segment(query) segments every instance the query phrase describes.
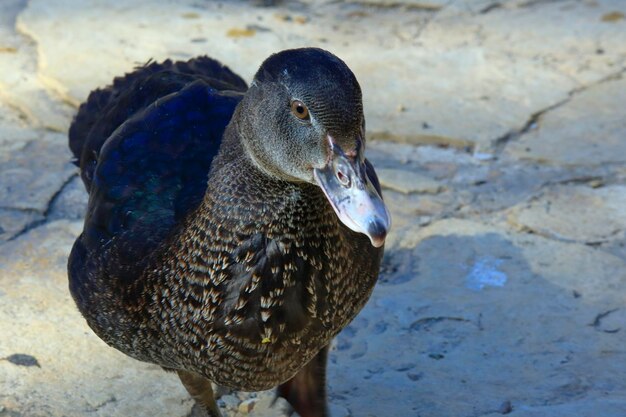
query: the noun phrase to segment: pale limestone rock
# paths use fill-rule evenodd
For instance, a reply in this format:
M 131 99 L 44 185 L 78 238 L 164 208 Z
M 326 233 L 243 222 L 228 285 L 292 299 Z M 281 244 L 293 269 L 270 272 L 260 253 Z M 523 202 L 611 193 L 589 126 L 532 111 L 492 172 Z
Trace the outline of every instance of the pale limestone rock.
M 52 198 L 77 170 L 70 162 L 71 154 L 67 146 L 67 140 L 65 135 L 53 133 L 46 133 L 42 137 L 23 144 L 21 149 L 6 153 L 0 155 L 0 206 L 6 208 L 33 210 L 42 213 L 46 211 Z
M 355 72 L 363 87 L 370 137 L 387 138 L 414 143 L 439 143 L 488 149 L 496 139 L 524 125 L 530 115 L 564 100 L 571 89 L 613 73 L 625 58 L 619 47 L 626 38 L 623 28 L 593 20 L 597 11 L 577 5 L 571 8 L 543 4 L 541 14 L 525 8 L 507 8 L 486 14 L 471 14 L 466 4 L 441 11 L 432 19 L 420 11 L 370 13 L 366 7 L 360 17 L 352 17 L 354 11 L 331 2 L 303 8 L 309 19 L 299 23 L 293 19 L 277 19 L 277 14 L 290 14 L 289 9 L 251 7 L 245 3 L 205 3 L 200 6 L 190 0 L 174 4 L 143 0 L 133 0 L 131 5 L 91 1 L 49 0 L 32 0 L 18 19 L 18 28 L 38 42 L 39 74 L 44 83 L 67 101 L 76 104 L 85 99 L 90 90 L 110 83 L 111 79 L 151 59 L 186 59 L 199 54 L 208 54 L 220 60 L 249 81 L 263 59 L 281 49 L 308 45 L 327 48 L 344 59 Z M 591 18 L 579 37 L 570 37 L 565 25 L 553 25 L 554 21 L 573 19 L 582 13 Z M 554 69 L 554 64 L 564 67 L 579 62 L 579 54 L 590 52 L 584 68 L 566 75 Z M 608 52 L 597 56 L 593 55 L 597 44 Z M 79 36 L 76 32 L 98 36 Z M 401 35 L 408 28 L 412 33 Z
M 9 107 L 6 103 L 2 102 L 0 96 L 0 152 L 4 154 L 24 148 L 25 142 L 38 138 L 40 133 L 28 125 L 26 118 L 16 110 Z
M 530 406 L 528 405 L 514 405 L 513 410 L 507 417 L 575 417 L 582 416 L 621 416 L 626 408 L 626 399 L 612 399 L 601 396 L 595 396 L 592 398 L 584 398 L 571 402 L 559 404 L 537 405 Z M 485 414 L 481 417 L 502 417 L 503 412 Z
M 442 9 L 447 3 L 445 0 L 430 0 L 426 1 L 416 0 L 346 0 L 345 3 L 353 3 L 370 6 L 385 8 L 402 7 L 410 9 L 418 9 L 424 11 L 429 11 L 434 12 Z
M 398 240 L 398 248 L 411 248 L 430 238 L 438 236 L 474 236 L 499 235 L 510 241 L 521 250 L 532 271 L 559 287 L 580 293 L 589 302 L 609 302 L 615 305 L 626 304 L 626 294 L 623 290 L 623 284 L 626 280 L 626 260 L 585 245 L 557 241 L 534 235 L 513 233 L 502 226 L 490 225 L 469 220 L 445 219 L 423 228 L 415 226 L 409 230 Z
M 509 56 L 512 64 L 525 60 L 535 68 L 552 68 L 562 76 L 570 78 L 579 86 L 586 86 L 599 81 L 610 75 L 619 73 L 626 63 L 626 51 L 623 46 L 626 35 L 626 26 L 603 21 L 602 16 L 623 9 L 623 0 L 587 0 L 570 2 L 516 0 L 480 2 L 467 0 L 455 2 L 438 13 L 423 32 L 422 42 L 437 42 L 450 47 L 477 44 L 484 48 L 489 54 Z M 502 94 L 506 95 L 511 92 L 508 85 L 503 85 Z M 512 72 L 522 77 L 526 72 L 520 72 L 511 67 Z M 558 85 L 544 85 L 549 89 L 560 89 Z M 512 78 L 511 83 L 516 84 L 523 80 Z M 473 25 L 475 31 L 468 30 L 468 25 Z M 532 93 L 543 94 L 538 88 Z
M 256 394 L 256 402 L 254 408 L 250 414 L 250 417 L 299 417 L 297 413 L 291 413 L 291 408 L 287 401 L 281 397 L 277 398 L 275 392 L 271 391 L 264 391 Z
M 11 106 L 19 110 L 22 116 L 35 126 L 63 132 L 67 130 L 74 110 L 55 95 L 46 90 L 38 75 L 38 64 L 35 50 L 36 46 L 31 39 L 17 31 L 15 27 L 16 16 L 26 7 L 26 0 L 4 0 L 1 6 L 0 19 L 0 99 Z
M 0 243 L 15 237 L 18 233 L 22 232 L 25 228 L 34 223 L 38 223 L 44 220 L 43 214 L 32 210 L 18 210 L 14 209 L 0 208 Z
M 387 415 L 397 410 L 399 415 L 450 416 L 477 414 L 485 415 L 500 409 L 505 402 L 510 402 L 513 410 L 544 409 L 549 413 L 553 404 L 575 403 L 576 398 L 599 399 L 615 404 L 623 403 L 626 386 L 619 376 L 624 371 L 623 334 L 614 332 L 621 309 L 606 317 L 602 326 L 593 326 L 596 317 L 626 304 L 625 275 L 626 260 L 584 245 L 554 241 L 536 236 L 515 233 L 505 228 L 472 221 L 451 219 L 435 222 L 424 228 L 414 228 L 415 237 L 387 253 L 382 277 L 372 300 L 353 324 L 339 336 L 336 351 L 331 351 L 330 383 L 332 392 L 348 393 L 351 415 Z M 393 397 L 393 411 L 385 407 L 385 402 L 367 400 L 374 391 L 383 398 Z M 617 407 L 607 407 L 605 416 L 618 417 Z M 352 382 L 354 373 L 362 378 L 356 387 Z
M 68 181 L 61 191 L 55 197 L 51 203 L 46 214 L 47 221 L 61 219 L 76 220 L 83 219 L 85 214 L 88 200 L 88 195 L 78 173 L 75 177 Z
M 258 400 L 255 398 L 251 398 L 241 402 L 238 406 L 238 412 L 244 414 L 249 414 L 253 411 Z
M 599 165 L 609 163 L 626 163 L 626 92 L 626 79 L 621 79 L 604 82 L 574 95 L 571 100 L 541 117 L 537 126 L 507 147 L 506 153 L 513 157 L 554 164 L 569 165 Z
M 329 408 L 330 410 L 330 416 L 333 417 L 350 417 L 351 415 L 348 409 L 342 406 L 334 404 L 330 404 Z
M 456 234 L 464 236 L 478 234 L 494 233 L 498 231 L 497 227 L 469 220 L 453 219 L 446 219 L 432 224 L 425 228 L 419 227 L 408 228 L 405 232 L 403 236 L 398 242 L 400 248 L 410 249 L 415 247 L 422 241 L 430 237 L 438 235 L 445 236 Z
M 596 303 L 600 306 L 604 304 L 616 306 L 626 306 L 626 293 L 622 290 L 626 281 L 626 264 L 624 259 L 584 245 L 560 242 L 529 235 L 515 236 L 515 244 L 522 248 L 523 252 L 533 271 L 553 284 L 570 291 L 580 293 L 585 302 Z
M 391 161 L 398 160 L 405 164 L 408 162 L 417 162 L 420 166 L 437 164 L 446 165 L 452 167 L 446 176 L 451 176 L 456 172 L 456 168 L 460 165 L 479 165 L 480 161 L 475 158 L 471 155 L 458 149 L 433 146 L 414 146 L 406 143 L 388 142 L 377 140 L 373 140 L 367 143 L 367 150 L 368 158 L 377 161 L 377 169 L 380 163 L 387 167 Z
M 397 191 L 406 194 L 416 193 L 435 194 L 441 191 L 444 187 L 441 183 L 428 177 L 416 173 L 411 171 L 398 169 L 377 169 L 378 178 L 382 187 Z
M 233 411 L 237 411 L 240 401 L 236 395 L 229 394 L 227 395 L 223 395 L 219 400 L 220 406 L 222 406 L 223 405 L 225 409 Z
M 599 188 L 592 188 L 584 186 L 557 187 L 550 190 L 540 197 L 528 203 L 522 204 L 511 209 L 507 217 L 510 224 L 518 229 L 531 231 L 537 234 L 562 239 L 590 243 L 602 242 L 623 237 L 626 232 L 626 186 L 618 185 Z

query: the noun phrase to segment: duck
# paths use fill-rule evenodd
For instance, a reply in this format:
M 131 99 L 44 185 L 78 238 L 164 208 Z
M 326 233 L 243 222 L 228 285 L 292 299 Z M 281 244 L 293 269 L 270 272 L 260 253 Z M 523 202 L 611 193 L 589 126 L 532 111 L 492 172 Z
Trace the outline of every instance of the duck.
M 361 88 L 351 69 L 336 55 L 318 48 L 298 48 L 272 54 L 260 66 L 249 86 L 241 77 L 216 60 L 203 55 L 187 61 L 151 61 L 114 80 L 111 85 L 92 91 L 78 110 L 69 131 L 69 145 L 89 196 L 83 230 L 73 245 L 68 262 L 69 289 L 77 307 L 91 329 L 105 343 L 131 357 L 176 372 L 202 416 L 221 417 L 211 383 L 241 391 L 276 390 L 301 417 L 328 417 L 326 371 L 329 346 L 333 338 L 353 320 L 369 299 L 376 282 L 391 221 L 373 165 L 365 157 L 365 124 Z

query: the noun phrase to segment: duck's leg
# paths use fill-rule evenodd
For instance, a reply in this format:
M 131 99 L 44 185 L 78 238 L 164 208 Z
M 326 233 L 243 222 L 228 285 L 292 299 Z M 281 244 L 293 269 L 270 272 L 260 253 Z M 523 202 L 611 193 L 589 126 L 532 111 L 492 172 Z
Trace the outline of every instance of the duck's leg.
M 198 406 L 205 412 L 205 417 L 222 417 L 215 400 L 211 383 L 209 380 L 197 374 L 188 371 L 178 370 L 177 373 L 181 381 Z
M 326 396 L 326 371 L 328 351 L 328 346 L 326 346 L 303 368 L 291 379 L 278 387 L 278 395 L 286 399 L 301 417 L 328 417 L 328 412 Z

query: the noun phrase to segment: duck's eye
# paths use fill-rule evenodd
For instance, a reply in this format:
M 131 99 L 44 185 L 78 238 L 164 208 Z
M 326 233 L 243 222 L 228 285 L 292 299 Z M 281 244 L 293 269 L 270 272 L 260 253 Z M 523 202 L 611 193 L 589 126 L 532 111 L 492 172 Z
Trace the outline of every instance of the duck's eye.
M 298 118 L 302 120 L 308 120 L 309 118 L 309 113 L 308 109 L 304 103 L 298 100 L 294 100 L 291 104 L 291 112 Z

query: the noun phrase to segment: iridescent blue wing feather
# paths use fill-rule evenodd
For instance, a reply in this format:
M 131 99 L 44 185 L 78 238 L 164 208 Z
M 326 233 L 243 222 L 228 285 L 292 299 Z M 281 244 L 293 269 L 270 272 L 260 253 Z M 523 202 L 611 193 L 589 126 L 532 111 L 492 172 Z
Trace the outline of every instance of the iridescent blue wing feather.
M 217 154 L 224 131 L 241 97 L 240 87 L 208 80 L 204 77 L 166 71 L 148 74 L 144 79 L 134 80 L 129 87 L 136 96 L 122 91 L 117 100 L 117 107 L 108 105 L 109 109 L 88 125 L 89 133 L 79 147 L 81 171 L 90 195 L 84 230 L 74 246 L 69 265 L 70 271 L 76 278 L 95 272 L 130 280 L 136 279 L 149 257 L 182 222 L 188 213 L 199 205 L 206 191 L 208 174 L 213 159 Z M 147 86 L 152 86 L 152 91 L 142 91 Z M 231 88 L 220 91 L 214 87 Z M 84 157 L 95 161 L 85 163 Z M 125 115 L 129 115 L 124 121 L 118 123 Z
M 218 91 L 231 91 L 244 92 L 248 89 L 246 83 L 228 68 L 208 57 L 198 57 L 186 62 L 173 62 L 169 60 L 162 63 L 149 63 L 122 77 L 117 77 L 111 86 L 93 91 L 86 102 L 81 105 L 69 131 L 69 145 L 81 170 L 81 176 L 88 190 L 91 182 L 100 150 L 107 139 L 120 125 L 158 99 L 172 93 L 179 91 L 190 83 L 199 80 Z

